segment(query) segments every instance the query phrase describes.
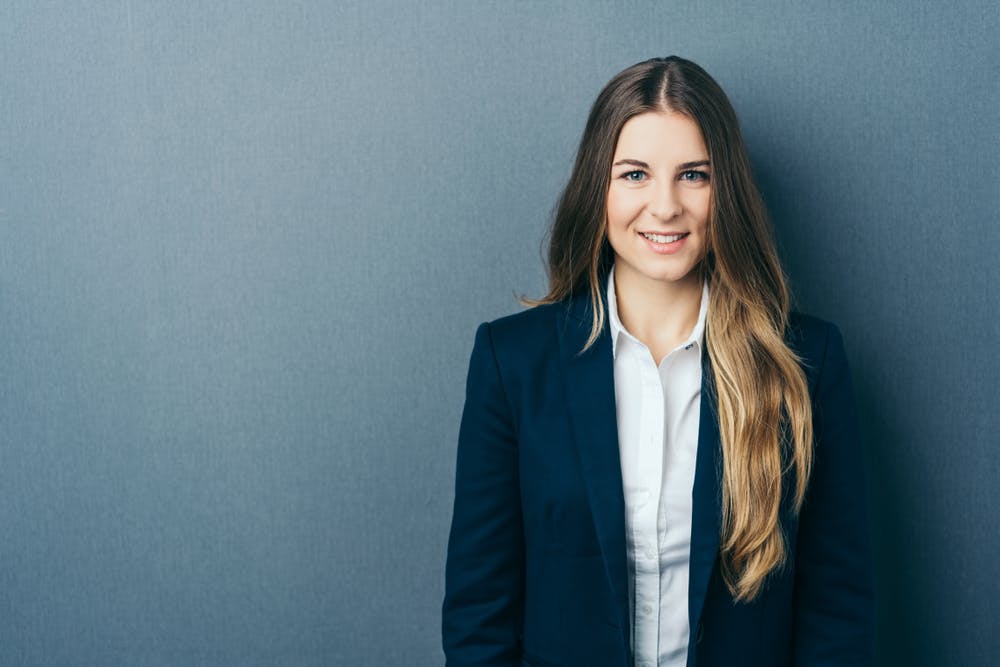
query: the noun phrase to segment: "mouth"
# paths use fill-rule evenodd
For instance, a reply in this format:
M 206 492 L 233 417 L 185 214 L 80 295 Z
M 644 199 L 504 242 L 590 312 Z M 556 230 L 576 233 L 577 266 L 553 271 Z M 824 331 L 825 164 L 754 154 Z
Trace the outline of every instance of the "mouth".
M 688 236 L 690 233 L 661 234 L 646 232 L 639 232 L 639 234 L 651 242 L 662 245 L 670 244 L 680 240 Z
M 650 232 L 638 232 L 641 237 L 646 241 L 650 250 L 659 255 L 671 255 L 680 251 L 686 243 L 686 239 L 690 234 L 690 232 L 685 232 L 666 234 L 662 234 Z

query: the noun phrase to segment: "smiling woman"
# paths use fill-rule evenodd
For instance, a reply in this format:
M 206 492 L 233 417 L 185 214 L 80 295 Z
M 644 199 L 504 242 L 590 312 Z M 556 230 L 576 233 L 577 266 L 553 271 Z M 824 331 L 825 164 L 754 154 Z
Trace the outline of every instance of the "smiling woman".
M 718 84 L 697 64 L 671 56 L 639 63 L 611 79 L 592 107 L 573 170 L 555 216 L 549 251 L 549 293 L 525 312 L 480 325 L 472 354 L 458 448 L 455 503 L 448 552 L 442 634 L 449 665 L 641 665 L 696 666 L 867 665 L 872 661 L 873 603 L 860 447 L 849 373 L 839 332 L 831 323 L 789 310 L 789 295 L 760 195 L 754 184 L 735 112 Z
M 607 195 L 607 240 L 614 251 L 616 289 L 620 292 L 642 291 L 652 295 L 663 292 L 664 284 L 673 284 L 673 292 L 690 302 L 680 311 L 697 315 L 702 280 L 695 268 L 705 259 L 711 198 L 711 189 L 708 154 L 697 123 L 679 113 L 646 112 L 629 119 L 620 132 L 613 160 L 611 180 Z M 654 359 L 661 359 L 692 330 L 695 322 L 690 317 L 668 322 L 650 322 L 653 326 L 647 330 L 639 330 L 640 314 L 626 310 L 633 304 L 619 299 L 618 313 L 627 329 L 648 342 Z

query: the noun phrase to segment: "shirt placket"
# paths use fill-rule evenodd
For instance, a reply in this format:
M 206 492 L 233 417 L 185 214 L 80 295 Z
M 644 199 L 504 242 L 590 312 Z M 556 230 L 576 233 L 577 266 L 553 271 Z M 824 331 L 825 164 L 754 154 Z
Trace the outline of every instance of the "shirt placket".
M 641 479 L 641 486 L 646 492 L 646 501 L 636 515 L 637 533 L 635 563 L 636 572 L 635 601 L 635 629 L 636 665 L 654 667 L 657 662 L 659 632 L 660 592 L 660 576 L 658 522 L 659 501 L 662 478 L 664 398 L 662 386 L 657 368 L 648 349 L 643 349 L 643 358 L 640 367 L 642 391 L 639 447 L 642 454 L 637 457 L 636 479 Z

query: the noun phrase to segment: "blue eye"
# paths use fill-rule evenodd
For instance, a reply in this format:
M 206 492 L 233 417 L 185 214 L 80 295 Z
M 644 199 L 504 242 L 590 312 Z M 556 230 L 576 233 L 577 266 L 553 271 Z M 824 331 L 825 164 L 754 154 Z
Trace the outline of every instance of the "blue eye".
M 696 170 L 688 170 L 681 173 L 681 180 L 693 182 L 709 181 L 709 176 L 707 172 Z
M 645 173 L 640 170 L 635 170 L 633 171 L 627 172 L 621 175 L 621 178 L 629 182 L 639 182 L 645 178 Z

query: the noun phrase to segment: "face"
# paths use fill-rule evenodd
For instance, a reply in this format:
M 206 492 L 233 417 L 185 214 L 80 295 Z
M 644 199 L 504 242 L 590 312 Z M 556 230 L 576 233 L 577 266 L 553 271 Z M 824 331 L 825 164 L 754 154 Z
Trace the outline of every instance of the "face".
M 697 124 L 686 116 L 675 113 L 647 112 L 629 119 L 622 128 L 612 162 L 611 179 L 607 197 L 607 237 L 615 255 L 615 280 L 652 281 L 675 286 L 700 284 L 696 268 L 706 254 L 711 192 L 711 173 L 706 146 Z

